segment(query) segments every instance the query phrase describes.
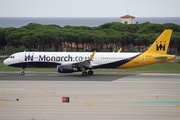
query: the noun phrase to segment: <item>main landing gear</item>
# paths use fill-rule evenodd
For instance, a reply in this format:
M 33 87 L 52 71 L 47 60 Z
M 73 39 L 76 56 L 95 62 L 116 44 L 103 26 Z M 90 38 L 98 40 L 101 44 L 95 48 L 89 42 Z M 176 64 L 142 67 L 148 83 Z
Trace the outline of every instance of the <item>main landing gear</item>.
M 25 69 L 26 68 L 22 68 L 21 76 L 22 75 L 26 74 L 25 73 L 24 71 Z
M 88 73 L 85 71 L 82 72 L 82 76 L 87 76 L 87 73 L 89 75 L 93 75 L 93 71 L 89 70 Z
M 91 71 L 88 71 L 88 75 L 93 75 L 93 71 L 89 70 Z

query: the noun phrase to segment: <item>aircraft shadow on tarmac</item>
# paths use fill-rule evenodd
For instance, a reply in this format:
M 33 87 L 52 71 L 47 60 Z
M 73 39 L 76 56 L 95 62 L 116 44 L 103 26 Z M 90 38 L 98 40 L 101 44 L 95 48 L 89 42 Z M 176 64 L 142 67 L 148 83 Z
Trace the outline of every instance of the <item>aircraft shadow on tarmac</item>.
M 119 79 L 130 76 L 135 75 L 137 74 L 117 74 L 111 73 L 113 74 L 107 73 L 108 74 L 102 73 L 95 73 L 94 75 L 90 76 L 82 76 L 81 73 L 66 74 L 52 73 L 27 73 L 24 75 L 23 76 L 18 73 L 4 73 L 4 75 L 1 75 L 0 80 L 9 80 L 14 81 L 12 80 L 25 81 L 113 81 L 117 79 Z

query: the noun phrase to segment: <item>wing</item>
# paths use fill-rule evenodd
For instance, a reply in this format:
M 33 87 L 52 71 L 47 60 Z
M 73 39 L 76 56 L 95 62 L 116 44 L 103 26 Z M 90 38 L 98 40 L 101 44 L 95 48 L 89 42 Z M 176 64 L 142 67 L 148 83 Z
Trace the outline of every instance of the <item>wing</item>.
M 65 65 L 70 65 L 76 67 L 77 68 L 78 67 L 82 67 L 91 68 L 90 64 L 91 66 L 91 62 L 96 52 L 95 50 L 92 55 L 91 55 L 89 59 L 81 62 L 77 62 L 68 64 Z

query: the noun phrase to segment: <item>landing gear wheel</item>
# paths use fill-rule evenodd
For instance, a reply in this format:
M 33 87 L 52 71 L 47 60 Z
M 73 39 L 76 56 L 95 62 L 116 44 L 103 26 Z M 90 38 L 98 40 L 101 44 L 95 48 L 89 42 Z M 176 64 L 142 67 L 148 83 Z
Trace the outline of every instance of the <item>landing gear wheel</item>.
M 26 72 L 21 72 L 21 75 L 24 75 L 25 73 Z
M 26 74 L 25 73 L 24 71 L 25 69 L 26 68 L 22 68 L 21 76 L 22 75 Z
M 88 71 L 88 75 L 93 75 L 93 71 L 89 70 L 91 71 Z
M 82 76 L 87 76 L 87 72 L 83 71 L 85 72 L 82 72 Z

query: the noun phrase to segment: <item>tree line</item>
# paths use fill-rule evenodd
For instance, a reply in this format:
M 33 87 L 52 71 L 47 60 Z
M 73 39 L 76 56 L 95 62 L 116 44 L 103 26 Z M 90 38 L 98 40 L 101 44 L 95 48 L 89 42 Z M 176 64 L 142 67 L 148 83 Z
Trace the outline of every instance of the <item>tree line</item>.
M 28 25 L 17 28 L 12 27 L 6 28 L 0 28 L 0 49 L 5 50 L 9 48 L 25 48 L 28 50 L 35 50 L 44 51 L 44 46 L 47 45 L 51 48 L 53 43 L 56 51 L 63 51 L 62 46 L 63 44 L 68 43 L 71 47 L 68 49 L 72 49 L 72 43 L 76 44 L 77 51 L 79 51 L 78 44 L 81 44 L 83 48 L 87 45 L 91 47 L 91 51 L 95 50 L 99 51 L 103 49 L 104 46 L 109 46 L 111 52 L 113 45 L 116 45 L 116 49 L 123 48 L 125 46 L 129 49 L 138 46 L 138 49 L 140 49 L 140 46 L 145 46 L 147 47 L 154 42 L 161 33 L 166 29 L 173 29 L 171 40 L 169 46 L 176 49 L 180 52 L 180 26 L 172 23 L 160 24 L 151 23 L 147 22 L 139 24 L 124 24 L 117 22 L 110 23 L 106 23 L 97 27 L 77 26 L 70 26 L 68 25 L 63 27 L 53 24 L 47 25 L 43 25 L 35 23 L 29 23 Z

